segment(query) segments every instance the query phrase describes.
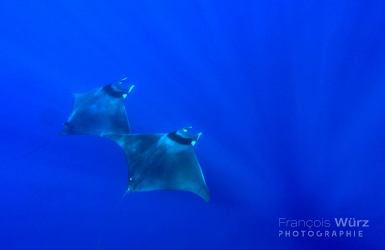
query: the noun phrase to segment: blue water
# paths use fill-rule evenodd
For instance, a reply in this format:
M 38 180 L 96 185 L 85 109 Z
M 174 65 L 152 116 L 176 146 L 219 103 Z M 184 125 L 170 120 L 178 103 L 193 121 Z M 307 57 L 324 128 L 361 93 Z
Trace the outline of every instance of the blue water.
M 127 167 L 122 150 L 112 141 L 94 136 L 57 136 L 68 117 L 73 100 L 69 90 L 83 92 L 129 77 L 124 86 L 136 85 L 125 102 L 133 133 L 168 133 L 192 124 L 194 134 L 203 131 L 203 135 L 194 147 L 211 194 L 211 201 L 207 203 L 192 193 L 159 191 L 128 194 L 119 206 L 108 225 L 99 249 L 356 249 L 384 249 L 385 173 L 385 1 L 379 1 L 119 1 L 15 1 L 0 2 L 0 118 L 0 160 L 5 160 L 29 153 L 54 137 L 53 142 L 29 157 L 0 164 L 0 249 L 95 249 L 107 219 L 116 204 L 123 195 L 127 184 Z M 291 228 L 279 224 L 279 217 L 288 220 L 330 220 L 332 225 L 314 230 L 344 230 L 363 231 L 363 237 L 279 236 L 279 230 L 310 230 L 305 227 Z M 335 227 L 334 218 L 352 218 L 369 221 L 369 227 L 349 228 Z

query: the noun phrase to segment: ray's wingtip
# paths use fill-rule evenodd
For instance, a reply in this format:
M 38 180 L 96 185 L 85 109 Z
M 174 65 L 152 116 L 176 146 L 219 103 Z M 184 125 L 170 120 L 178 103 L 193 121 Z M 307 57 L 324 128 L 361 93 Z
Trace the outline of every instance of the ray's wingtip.
M 75 92 L 70 89 L 66 89 L 75 97 L 79 94 Z
M 207 204 L 208 202 L 209 204 L 210 198 L 211 200 L 211 195 L 209 194 L 206 196 L 201 196 Z

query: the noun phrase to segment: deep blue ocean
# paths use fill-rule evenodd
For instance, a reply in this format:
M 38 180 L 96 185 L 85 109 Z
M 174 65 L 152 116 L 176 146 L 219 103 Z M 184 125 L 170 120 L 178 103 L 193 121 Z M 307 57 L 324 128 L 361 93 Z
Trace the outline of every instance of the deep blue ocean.
M 58 136 L 70 114 L 73 98 L 70 91 L 81 93 L 127 78 L 124 87 L 136 86 L 125 100 L 132 133 L 167 133 L 192 125 L 191 134 L 204 133 L 194 148 L 211 195 L 209 204 L 193 193 L 176 191 L 137 192 L 127 195 L 117 208 L 106 228 L 99 249 L 167 250 L 262 249 L 385 249 L 385 1 L 285 1 L 281 0 L 265 1 L 103 1 L 27 1 L 15 0 L 0 2 L 0 162 L 7 161 L 0 164 L 0 249 L 95 249 L 110 214 L 125 192 L 127 185 L 127 165 L 122 149 L 113 141 L 96 136 Z M 8 161 L 31 152 L 52 139 L 51 143 L 33 154 L 18 160 Z M 337 227 L 336 219 L 351 222 Z M 303 220 L 305 225 L 291 223 Z

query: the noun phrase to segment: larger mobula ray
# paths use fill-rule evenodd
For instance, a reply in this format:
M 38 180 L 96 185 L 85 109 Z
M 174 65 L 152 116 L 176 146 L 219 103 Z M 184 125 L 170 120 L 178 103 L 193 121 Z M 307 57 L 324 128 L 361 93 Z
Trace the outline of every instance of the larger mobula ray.
M 112 134 L 103 136 L 113 140 L 120 145 L 125 154 L 129 170 L 128 172 L 129 178 L 128 182 L 127 193 L 141 191 L 164 190 L 180 190 L 192 192 L 200 196 L 207 202 L 210 200 L 210 194 L 205 182 L 204 177 L 194 151 L 193 146 L 199 138 L 201 134 L 193 135 L 186 133 L 189 128 L 185 128 L 168 134 Z

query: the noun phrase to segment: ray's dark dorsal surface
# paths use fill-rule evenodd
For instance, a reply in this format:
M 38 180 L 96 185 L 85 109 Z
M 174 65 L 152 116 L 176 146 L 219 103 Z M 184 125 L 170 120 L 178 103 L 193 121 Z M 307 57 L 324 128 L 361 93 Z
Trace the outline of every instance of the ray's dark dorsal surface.
M 74 100 L 71 112 L 67 122 L 64 123 L 65 127 L 61 133 L 61 135 L 97 135 L 102 136 L 108 134 L 130 134 L 130 128 L 123 100 L 128 94 L 132 90 L 133 86 L 128 89 L 122 87 L 121 84 L 127 79 L 125 78 L 120 81 L 115 83 L 93 89 L 85 93 L 73 93 Z
M 210 194 L 205 182 L 202 171 L 194 151 L 193 146 L 199 138 L 201 134 L 193 135 L 186 133 L 190 128 L 184 128 L 172 133 L 166 134 L 113 134 L 103 136 L 113 140 L 120 145 L 125 154 L 128 166 L 128 183 L 127 192 L 149 191 L 156 190 L 175 190 L 188 191 L 196 194 L 203 198 L 207 203 L 210 199 Z

